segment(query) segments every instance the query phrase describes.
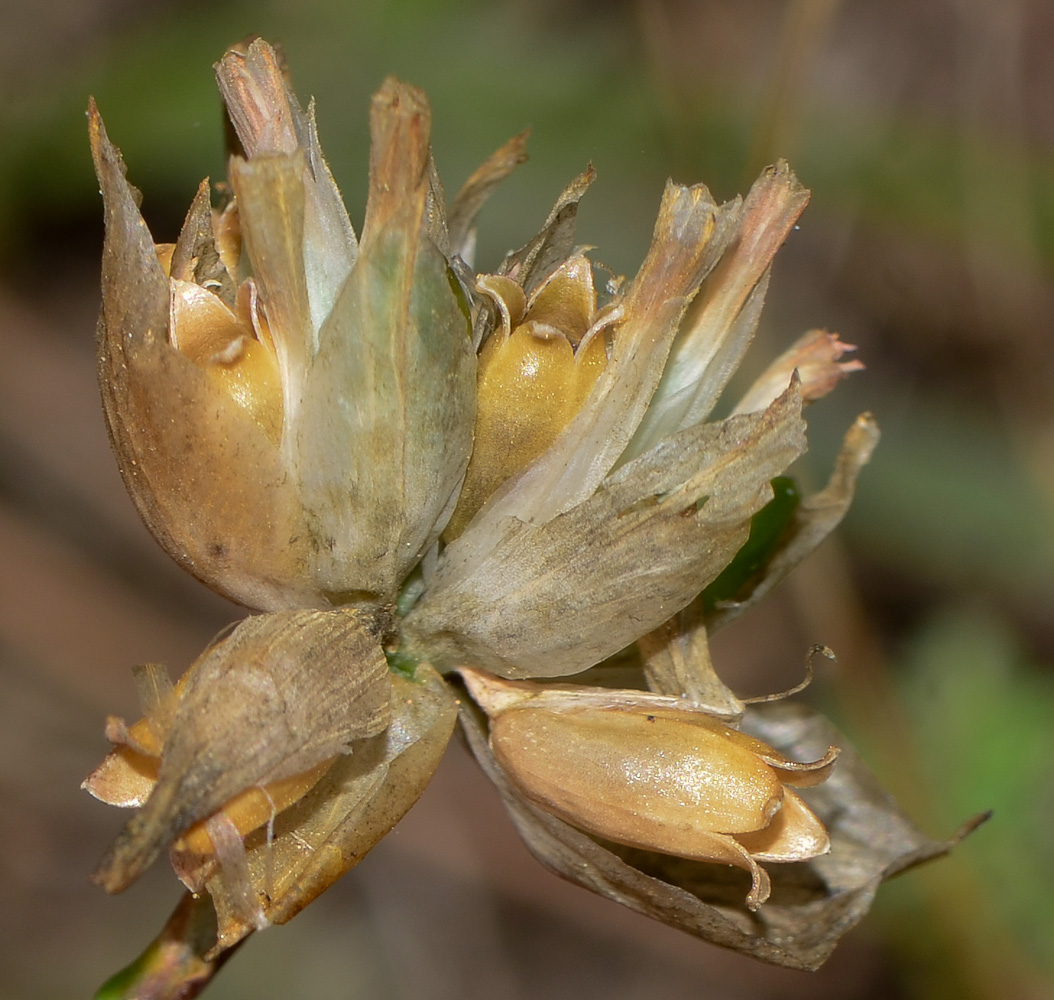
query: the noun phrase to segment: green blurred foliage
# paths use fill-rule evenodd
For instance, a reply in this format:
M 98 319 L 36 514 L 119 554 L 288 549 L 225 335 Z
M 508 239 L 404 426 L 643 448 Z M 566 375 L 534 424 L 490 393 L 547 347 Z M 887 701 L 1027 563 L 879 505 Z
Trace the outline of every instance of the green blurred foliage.
M 1048 664 L 1030 663 L 1008 622 L 981 604 L 948 606 L 933 613 L 909 642 L 898 665 L 898 702 L 907 709 L 911 740 L 888 760 L 900 773 L 893 780 L 915 784 L 915 810 L 922 825 L 945 835 L 977 813 L 991 811 L 991 818 L 956 847 L 948 862 L 910 873 L 882 888 L 875 915 L 902 958 L 907 995 L 930 1000 L 1044 996 L 1054 978 L 1054 897 L 1050 892 L 1049 872 L 1054 864 L 1054 844 L 1050 832 L 1054 817 L 1054 680 Z M 882 740 L 884 725 L 881 702 L 876 702 L 872 739 Z
M 987 911 L 977 924 L 1003 926 L 1024 951 L 1054 975 L 1054 896 L 1050 891 L 1049 874 L 1054 868 L 1054 682 L 1048 666 L 1030 663 L 1006 623 L 982 608 L 955 608 L 934 616 L 914 638 L 903 662 L 902 691 L 913 722 L 920 768 L 933 791 L 933 820 L 950 828 L 980 810 L 993 809 L 993 819 L 960 847 L 962 862 L 973 867 Z
M 987 594 L 997 603 L 1045 616 L 1043 604 L 1054 591 L 1054 540 L 1050 502 L 1002 427 L 948 394 L 905 393 L 902 387 L 886 386 L 868 401 L 880 418 L 883 436 L 844 527 L 860 551 L 881 562 L 892 563 L 922 585 Z M 814 448 L 822 454 L 829 454 L 840 431 L 852 418 L 859 400 L 836 397 L 824 402 L 827 420 L 812 420 Z
M 295 85 L 301 97 L 315 96 L 327 154 L 354 219 L 361 218 L 365 195 L 368 140 L 368 96 L 392 72 L 424 88 L 433 100 L 436 159 L 451 193 L 492 150 L 524 127 L 533 126 L 531 181 L 515 178 L 495 197 L 481 234 L 480 258 L 495 260 L 534 233 L 563 186 L 592 159 L 604 166 L 607 211 L 593 206 L 589 237 L 612 247 L 610 264 L 623 269 L 635 268 L 647 240 L 665 173 L 642 66 L 621 19 L 592 19 L 588 46 L 574 32 L 554 33 L 525 5 L 460 0 L 392 4 L 377 0 L 350 4 L 322 0 L 301 4 L 273 3 L 175 4 L 148 18 L 132 17 L 116 36 L 50 75 L 22 99 L 0 109 L 0 247 L 11 253 L 21 230 L 36 213 L 95 212 L 83 114 L 88 93 L 95 95 L 112 137 L 124 153 L 134 183 L 146 193 L 144 212 L 188 202 L 204 171 L 219 179 L 224 175 L 220 107 L 210 68 L 228 45 L 251 32 L 281 41 L 295 73 Z M 651 194 L 641 204 L 635 183 L 642 173 Z M 634 257 L 624 259 L 621 247 L 636 244 Z

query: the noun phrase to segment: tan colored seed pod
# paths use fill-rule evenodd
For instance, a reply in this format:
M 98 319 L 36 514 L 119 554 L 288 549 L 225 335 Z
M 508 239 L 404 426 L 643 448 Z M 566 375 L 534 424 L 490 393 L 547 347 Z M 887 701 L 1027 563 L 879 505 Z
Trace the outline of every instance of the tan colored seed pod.
M 757 861 L 804 861 L 829 851 L 829 838 L 822 823 L 789 786 L 811 786 L 827 778 L 838 752 L 834 746 L 818 761 L 794 762 L 761 741 L 725 725 L 703 711 L 686 707 L 681 699 L 639 692 L 510 682 L 464 667 L 460 672 L 471 693 L 490 718 L 490 743 L 494 756 L 511 781 L 528 800 L 588 833 L 625 845 L 696 860 L 737 866 L 751 872 L 752 886 L 745 902 L 754 911 L 769 897 L 769 877 Z

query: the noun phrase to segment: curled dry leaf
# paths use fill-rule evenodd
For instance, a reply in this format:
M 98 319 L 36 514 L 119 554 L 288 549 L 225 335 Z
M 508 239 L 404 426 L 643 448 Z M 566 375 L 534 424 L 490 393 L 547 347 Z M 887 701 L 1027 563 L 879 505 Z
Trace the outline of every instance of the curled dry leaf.
M 594 495 L 562 515 L 537 526 L 506 517 L 501 536 L 490 551 L 475 547 L 491 543 L 471 528 L 447 549 L 432 584 L 404 621 L 404 633 L 430 655 L 452 663 L 472 663 L 505 677 L 559 676 L 577 673 L 608 657 L 675 613 L 720 572 L 747 538 L 750 518 L 772 495 L 768 483 L 805 449 L 798 393 L 794 385 L 765 412 L 712 424 L 699 424 L 673 436 L 611 475 Z

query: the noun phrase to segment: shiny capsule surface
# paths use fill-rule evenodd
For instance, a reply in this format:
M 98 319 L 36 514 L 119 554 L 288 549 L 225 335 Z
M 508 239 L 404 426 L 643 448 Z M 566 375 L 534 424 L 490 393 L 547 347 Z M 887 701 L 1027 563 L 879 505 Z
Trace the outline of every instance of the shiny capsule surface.
M 663 713 L 642 713 L 600 709 L 558 712 L 525 707 L 504 711 L 492 720 L 491 745 L 498 761 L 528 798 L 589 832 L 623 843 L 687 857 L 699 857 L 697 835 L 713 833 L 744 833 L 764 829 L 779 810 L 784 789 L 775 771 L 745 745 L 749 738 L 718 724 L 698 724 Z

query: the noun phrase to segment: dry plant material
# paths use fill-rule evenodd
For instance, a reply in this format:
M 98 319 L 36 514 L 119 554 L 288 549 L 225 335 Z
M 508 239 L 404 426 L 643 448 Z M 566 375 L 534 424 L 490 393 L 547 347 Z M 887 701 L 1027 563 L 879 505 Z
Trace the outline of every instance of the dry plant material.
M 320 147 L 313 110 L 300 107 L 276 49 L 257 39 L 227 51 L 215 70 L 238 143 L 218 204 L 203 181 L 175 244 L 155 244 L 139 211 L 139 197 L 93 103 L 88 124 L 106 218 L 98 374 L 115 454 L 134 502 L 161 546 L 204 583 L 256 612 L 213 643 L 174 686 L 158 666 L 139 669 L 144 720 L 106 725 L 114 750 L 84 784 L 100 800 L 137 809 L 95 875 L 109 891 L 122 890 L 165 850 L 188 890 L 210 897 L 218 931 L 202 946 L 198 903 L 168 929 L 160 953 L 171 954 L 173 928 L 195 926 L 176 953 L 193 958 L 195 991 L 246 934 L 293 916 L 356 862 L 400 819 L 430 779 L 457 718 L 530 848 L 547 866 L 597 892 L 715 942 L 779 964 L 815 968 L 867 909 L 880 879 L 948 848 L 915 832 L 823 719 L 794 705 L 745 706 L 711 667 L 707 634 L 750 607 L 832 530 L 844 514 L 879 434 L 868 414 L 850 428 L 828 487 L 803 499 L 780 478 L 807 446 L 803 408 L 858 367 L 836 336 L 814 330 L 773 363 L 724 420 L 709 417 L 755 333 L 773 259 L 809 198 L 785 162 L 767 169 L 744 198 L 719 205 L 704 186 L 666 185 L 649 249 L 636 276 L 599 287 L 593 263 L 574 235 L 578 204 L 595 177 L 591 166 L 563 191 L 538 234 L 489 272 L 472 272 L 475 216 L 495 186 L 525 158 L 525 133 L 498 149 L 447 204 L 430 149 L 430 107 L 423 92 L 390 78 L 372 100 L 369 198 L 361 238 L 356 236 Z M 617 657 L 638 688 L 604 691 L 581 683 L 531 684 L 530 678 L 572 678 Z M 161 961 L 156 996 L 192 988 Z
M 817 761 L 793 761 L 761 741 L 721 723 L 699 705 L 686 705 L 677 697 L 582 686 L 540 686 L 525 682 L 507 682 L 464 667 L 460 672 L 473 697 L 489 716 L 489 745 L 497 763 L 525 798 L 548 812 L 592 834 L 625 845 L 684 858 L 733 865 L 749 871 L 752 884 L 745 903 L 754 911 L 770 896 L 770 877 L 757 861 L 806 861 L 826 853 L 831 846 L 823 825 L 789 786 L 815 786 L 828 777 L 839 750 L 832 746 Z

